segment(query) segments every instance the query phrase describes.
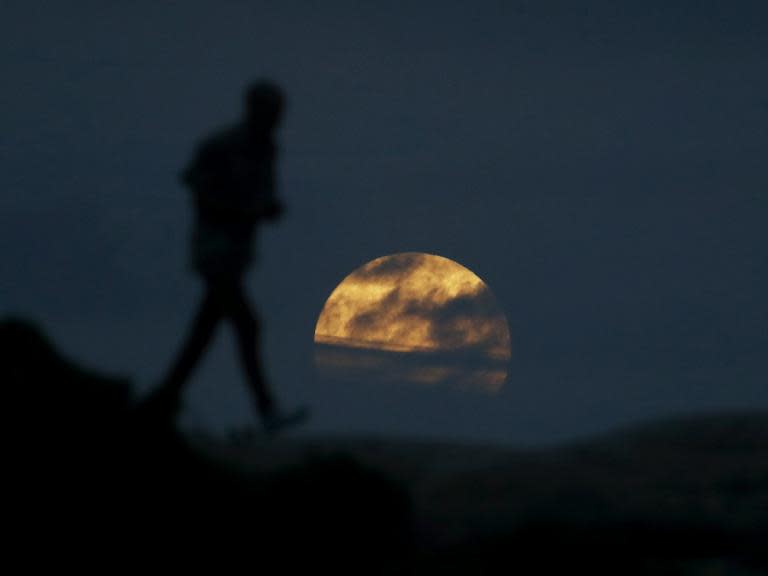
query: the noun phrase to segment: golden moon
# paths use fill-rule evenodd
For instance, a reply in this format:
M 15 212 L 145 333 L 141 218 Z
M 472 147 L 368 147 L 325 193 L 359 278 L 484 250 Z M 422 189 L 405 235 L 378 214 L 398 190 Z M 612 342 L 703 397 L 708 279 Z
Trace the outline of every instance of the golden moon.
M 511 353 L 508 323 L 490 289 L 476 274 L 450 259 L 425 253 L 402 253 L 380 257 L 351 272 L 330 294 L 318 318 L 314 334 L 316 366 L 322 376 L 336 379 L 357 380 L 362 379 L 467 386 L 495 393 L 504 386 Z

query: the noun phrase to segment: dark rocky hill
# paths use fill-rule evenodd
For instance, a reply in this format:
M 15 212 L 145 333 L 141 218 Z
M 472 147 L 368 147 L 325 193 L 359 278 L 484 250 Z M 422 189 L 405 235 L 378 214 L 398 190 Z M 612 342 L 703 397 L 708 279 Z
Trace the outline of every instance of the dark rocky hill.
M 639 425 L 573 444 L 540 450 L 364 438 L 269 439 L 260 437 L 224 440 L 180 436 L 172 426 L 133 404 L 128 382 L 78 368 L 63 358 L 40 332 L 24 321 L 8 320 L 0 323 L 0 346 L 4 371 L 7 456 L 9 548 L 30 566 L 76 566 L 231 570 L 324 570 L 360 574 L 488 574 L 492 573 L 683 574 L 768 574 L 768 414 L 756 412 L 692 416 Z

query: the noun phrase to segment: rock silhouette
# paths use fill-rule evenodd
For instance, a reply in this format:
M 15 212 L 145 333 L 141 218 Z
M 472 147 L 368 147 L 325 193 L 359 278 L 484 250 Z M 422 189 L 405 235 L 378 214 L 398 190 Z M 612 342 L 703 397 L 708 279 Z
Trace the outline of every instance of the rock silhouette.
M 11 473 L 15 502 L 11 517 L 17 536 L 31 536 L 31 558 L 40 557 L 35 551 L 44 548 L 48 557 L 90 560 L 124 558 L 126 563 L 164 560 L 177 567 L 226 566 L 278 567 L 282 571 L 320 564 L 343 573 L 352 573 L 362 558 L 379 557 L 370 573 L 396 573 L 408 549 L 409 499 L 401 487 L 378 472 L 340 455 L 310 460 L 269 475 L 254 475 L 221 463 L 195 449 L 164 420 L 154 420 L 142 410 L 134 410 L 127 381 L 80 369 L 60 355 L 37 328 L 16 319 L 0 323 L 0 347 L 4 352 L 4 367 L 12 377 L 4 382 L 14 397 L 5 405 L 15 407 L 8 422 L 14 433 Z

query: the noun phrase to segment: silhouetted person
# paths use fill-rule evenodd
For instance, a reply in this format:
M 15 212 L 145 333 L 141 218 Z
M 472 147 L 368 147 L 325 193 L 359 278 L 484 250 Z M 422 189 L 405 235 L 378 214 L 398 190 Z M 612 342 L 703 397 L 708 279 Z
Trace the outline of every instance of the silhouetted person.
M 239 123 L 204 141 L 182 177 L 192 196 L 195 214 L 191 246 L 193 267 L 205 281 L 205 294 L 188 336 L 160 388 L 151 396 L 150 403 L 162 406 L 169 417 L 174 417 L 178 410 L 182 389 L 209 343 L 219 322 L 224 319 L 231 320 L 236 332 L 241 360 L 265 428 L 275 428 L 285 422 L 285 416 L 278 413 L 270 390 L 264 376 L 260 352 L 258 320 L 244 292 L 243 278 L 253 259 L 254 232 L 258 223 L 279 219 L 283 209 L 275 194 L 275 166 L 277 151 L 273 137 L 284 112 L 284 95 L 278 87 L 268 82 L 259 82 L 250 86 L 245 93 L 243 118 Z

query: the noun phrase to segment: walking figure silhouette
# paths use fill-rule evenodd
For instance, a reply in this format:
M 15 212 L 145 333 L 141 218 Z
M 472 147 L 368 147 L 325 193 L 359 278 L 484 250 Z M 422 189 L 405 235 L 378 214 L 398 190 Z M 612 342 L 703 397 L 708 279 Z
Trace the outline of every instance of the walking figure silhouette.
M 195 216 L 191 242 L 192 267 L 205 281 L 205 294 L 189 333 L 167 375 L 145 403 L 165 418 L 173 420 L 179 410 L 183 388 L 209 344 L 220 321 L 227 319 L 234 325 L 242 364 L 265 429 L 271 431 L 303 419 L 304 410 L 287 415 L 279 411 L 265 377 L 261 355 L 259 320 L 243 290 L 243 276 L 252 263 L 256 226 L 261 222 L 278 220 L 283 214 L 283 207 L 276 194 L 275 167 L 277 152 L 274 136 L 284 113 L 285 99 L 280 87 L 266 81 L 259 81 L 249 86 L 245 93 L 243 118 L 236 124 L 204 140 L 181 178 L 192 195 Z

